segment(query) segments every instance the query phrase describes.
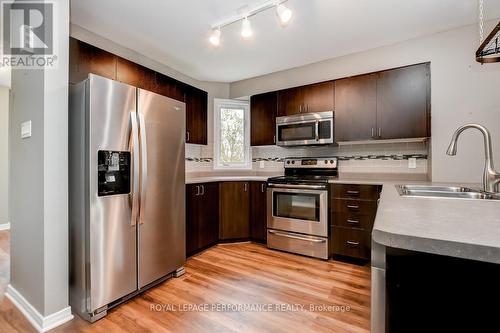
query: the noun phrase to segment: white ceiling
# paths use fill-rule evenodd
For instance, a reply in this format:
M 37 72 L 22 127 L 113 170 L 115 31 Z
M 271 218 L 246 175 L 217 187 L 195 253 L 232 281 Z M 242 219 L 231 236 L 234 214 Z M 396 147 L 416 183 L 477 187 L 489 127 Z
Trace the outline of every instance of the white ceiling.
M 242 41 L 239 35 L 241 25 L 237 23 L 222 30 L 222 45 L 218 48 L 211 47 L 208 42 L 210 25 L 236 14 L 237 10 L 245 5 L 254 6 L 263 0 L 72 0 L 71 22 L 158 61 L 196 79 L 210 81 L 231 82 L 320 61 L 462 26 L 477 22 L 477 0 L 288 0 L 287 5 L 294 10 L 294 20 L 284 29 L 277 22 L 274 9 L 250 18 L 255 37 L 250 41 Z M 500 0 L 485 0 L 485 18 L 500 17 Z

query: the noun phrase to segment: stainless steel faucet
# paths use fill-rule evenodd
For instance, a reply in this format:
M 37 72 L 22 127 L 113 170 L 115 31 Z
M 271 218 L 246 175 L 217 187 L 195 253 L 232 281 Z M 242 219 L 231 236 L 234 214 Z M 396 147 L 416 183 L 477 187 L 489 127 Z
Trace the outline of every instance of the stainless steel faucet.
M 477 124 L 467 124 L 458 128 L 454 133 L 450 144 L 448 148 L 446 153 L 451 156 L 456 155 L 457 149 L 457 141 L 460 134 L 465 130 L 470 128 L 474 128 L 478 130 L 482 133 L 484 138 L 485 156 L 485 164 L 483 178 L 483 190 L 490 192 L 500 192 L 500 173 L 495 170 L 493 163 L 493 157 L 490 132 L 484 126 Z

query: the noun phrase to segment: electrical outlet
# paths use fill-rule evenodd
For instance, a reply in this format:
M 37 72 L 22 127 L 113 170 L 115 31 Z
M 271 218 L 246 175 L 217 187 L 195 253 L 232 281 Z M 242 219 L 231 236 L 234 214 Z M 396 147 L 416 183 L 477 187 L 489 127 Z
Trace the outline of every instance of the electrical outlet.
M 415 169 L 417 167 L 416 164 L 416 158 L 409 158 L 408 161 L 408 168 L 411 169 Z

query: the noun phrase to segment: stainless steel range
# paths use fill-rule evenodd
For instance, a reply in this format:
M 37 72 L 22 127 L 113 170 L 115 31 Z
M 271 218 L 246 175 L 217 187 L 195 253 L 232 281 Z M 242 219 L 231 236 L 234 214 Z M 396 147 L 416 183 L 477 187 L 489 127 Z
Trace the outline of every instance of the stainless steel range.
M 290 158 L 285 160 L 285 176 L 269 178 L 267 194 L 267 247 L 328 260 L 329 249 L 328 238 L 328 186 L 329 180 L 338 178 L 337 157 L 323 157 L 321 158 Z

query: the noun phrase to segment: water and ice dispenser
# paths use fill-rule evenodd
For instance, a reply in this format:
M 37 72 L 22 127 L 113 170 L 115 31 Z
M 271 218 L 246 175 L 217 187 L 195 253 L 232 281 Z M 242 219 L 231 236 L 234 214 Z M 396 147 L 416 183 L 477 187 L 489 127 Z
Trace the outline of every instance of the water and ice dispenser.
M 130 193 L 130 182 L 131 176 L 130 174 L 131 170 L 130 166 L 131 156 L 130 152 L 110 151 L 102 151 L 101 149 L 98 153 L 98 196 L 106 196 L 120 194 L 126 194 Z

